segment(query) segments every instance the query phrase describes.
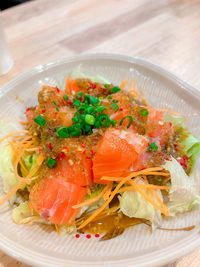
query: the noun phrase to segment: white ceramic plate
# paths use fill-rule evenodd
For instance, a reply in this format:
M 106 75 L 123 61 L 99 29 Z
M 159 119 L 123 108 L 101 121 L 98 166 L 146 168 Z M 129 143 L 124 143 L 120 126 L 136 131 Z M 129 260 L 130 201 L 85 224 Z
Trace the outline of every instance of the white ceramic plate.
M 67 235 L 62 239 L 53 231 L 46 226 L 36 225 L 29 226 L 15 225 L 11 220 L 11 212 L 9 206 L 5 205 L 0 208 L 0 248 L 6 253 L 16 258 L 20 261 L 36 266 L 62 267 L 94 266 L 92 267 L 113 266 L 117 267 L 122 266 L 157 266 L 171 261 L 191 251 L 200 244 L 199 226 L 200 218 L 200 211 L 196 210 L 174 219 L 169 219 L 164 222 L 164 227 L 173 228 L 178 228 L 192 225 L 196 225 L 195 229 L 189 232 L 179 231 L 165 231 L 157 230 L 152 234 L 148 226 L 142 225 L 128 229 L 120 236 L 112 240 L 100 242 L 94 237 L 87 239 L 83 234 L 78 240 L 71 235 Z M 101 74 L 115 84 L 119 84 L 126 77 L 130 79 L 134 79 L 139 89 L 142 90 L 149 103 L 155 106 L 165 108 L 177 110 L 182 114 L 189 118 L 187 126 L 197 137 L 200 136 L 200 91 L 166 70 L 145 60 L 137 58 L 131 58 L 126 56 L 105 54 L 83 55 L 71 58 L 59 60 L 54 62 L 39 66 L 26 73 L 19 76 L 0 89 L 0 111 L 1 117 L 8 117 L 15 121 L 24 118 L 24 111 L 26 107 L 37 103 L 37 93 L 40 89 L 42 83 L 56 84 L 62 88 L 66 77 L 76 67 L 81 63 L 83 71 L 89 74 Z M 25 102 L 23 103 L 16 99 L 16 95 Z M 0 184 L 0 190 L 2 193 L 2 188 Z

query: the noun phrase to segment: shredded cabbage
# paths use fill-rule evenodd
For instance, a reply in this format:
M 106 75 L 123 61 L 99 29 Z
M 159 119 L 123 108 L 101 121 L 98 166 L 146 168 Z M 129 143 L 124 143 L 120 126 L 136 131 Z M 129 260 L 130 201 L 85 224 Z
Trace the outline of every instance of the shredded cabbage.
M 11 146 L 6 142 L 8 141 L 3 141 L 5 142 L 0 143 L 0 176 L 2 177 L 3 181 L 3 190 L 6 194 L 10 192 L 12 188 L 16 186 L 19 182 L 17 178 L 14 173 L 13 162 L 13 156 L 14 158 L 13 152 Z M 0 138 L 1 138 L 10 133 L 14 131 L 20 130 L 19 129 L 15 124 L 9 121 L 1 120 L 0 121 L 0 130 L 1 128 L 0 134 Z M 16 198 L 16 193 L 9 198 L 9 202 L 11 205 L 15 202 Z
M 93 82 L 102 83 L 108 84 L 110 83 L 107 79 L 100 75 L 99 74 L 95 76 L 88 75 L 82 72 L 81 67 L 81 63 L 78 67 L 73 70 L 72 74 L 72 78 L 76 79 L 77 78 L 88 78 L 92 80 Z
M 200 197 L 198 188 L 199 188 L 200 179 L 200 175 L 197 171 L 193 172 L 190 176 L 187 175 L 182 167 L 177 160 L 172 157 L 171 156 L 171 161 L 167 161 L 163 167 L 170 172 L 171 178 L 171 188 L 169 194 L 169 202 L 167 205 L 169 209 L 172 216 L 176 215 L 178 213 L 183 213 L 187 211 L 189 211 L 193 208 L 195 204 L 200 204 Z
M 151 204 L 143 198 L 139 192 L 134 190 L 135 191 L 127 191 L 122 194 L 122 196 L 119 196 L 120 205 L 120 209 L 125 215 L 129 217 L 142 218 L 148 220 L 152 223 L 152 230 L 153 230 L 158 226 L 160 225 L 162 220 L 161 213 L 158 209 L 157 209 Z M 161 193 L 160 190 L 156 190 L 157 194 L 163 202 L 163 198 Z M 154 202 L 158 204 L 157 200 L 152 196 Z M 146 188 L 145 190 L 144 188 L 145 193 L 148 193 Z

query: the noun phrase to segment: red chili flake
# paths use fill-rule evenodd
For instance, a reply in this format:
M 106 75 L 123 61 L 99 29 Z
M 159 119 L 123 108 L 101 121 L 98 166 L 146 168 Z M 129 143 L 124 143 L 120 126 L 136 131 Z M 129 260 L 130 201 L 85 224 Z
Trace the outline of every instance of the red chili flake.
M 89 83 L 91 88 L 94 89 L 96 88 L 96 85 L 94 83 L 90 82 Z
M 85 234 L 85 232 L 82 232 L 82 234 Z
M 85 150 L 81 153 L 84 154 L 86 153 L 86 150 Z
M 165 160 L 169 161 L 170 159 L 166 157 Z
M 52 149 L 52 143 L 49 143 L 48 146 L 49 149 Z
M 31 110 L 31 108 L 27 108 L 25 112 L 27 112 Z
M 123 108 L 120 108 L 119 111 L 123 111 Z
M 187 155 L 185 155 L 181 158 L 185 161 L 188 161 L 189 159 Z
M 179 151 L 179 148 L 175 148 L 175 151 Z
M 70 98 L 67 102 L 67 104 L 73 105 L 71 104 L 73 104 L 73 100 L 71 99 Z
M 172 127 L 172 123 L 170 122 L 169 121 L 169 126 Z
M 95 234 L 95 236 L 97 239 L 100 235 L 99 234 Z
M 45 113 L 47 111 L 44 109 L 40 111 L 42 112 L 40 113 Z
M 75 237 L 78 238 L 81 236 L 78 234 L 77 233 Z
M 57 116 L 58 112 L 56 112 L 55 111 L 54 116 Z
M 87 146 L 83 143 L 81 143 L 82 148 L 85 148 Z
M 86 159 L 91 159 L 91 157 L 86 156 Z
M 88 233 L 86 236 L 87 239 L 90 239 L 91 237 L 90 233 L 89 235 Z
M 65 155 L 64 152 L 62 152 L 58 153 L 58 156 L 57 156 L 59 160 L 62 160 Z
M 185 162 L 181 159 L 177 161 L 184 167 L 187 168 L 187 166 Z
M 91 150 L 91 154 L 93 157 L 96 153 L 95 150 L 94 152 L 92 148 Z
M 60 90 L 57 86 L 56 88 L 56 89 L 59 94 Z

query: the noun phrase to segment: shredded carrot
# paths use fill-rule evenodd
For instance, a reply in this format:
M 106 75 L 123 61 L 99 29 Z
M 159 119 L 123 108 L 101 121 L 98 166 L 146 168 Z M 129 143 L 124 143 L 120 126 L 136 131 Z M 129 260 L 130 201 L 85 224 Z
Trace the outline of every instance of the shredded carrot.
M 168 186 L 160 186 L 149 184 L 139 184 L 138 186 L 141 188 L 153 189 L 168 190 L 171 188 Z M 125 187 L 119 190 L 119 193 L 123 193 L 122 192 L 135 190 L 135 186 L 129 186 Z
M 166 208 L 165 209 L 161 207 L 146 195 L 140 187 L 139 185 L 134 182 L 135 181 L 130 180 L 129 183 L 133 186 L 135 186 L 135 189 L 142 195 L 144 199 L 150 203 L 157 209 L 161 211 L 161 213 L 162 213 L 166 216 L 170 216 L 169 212 L 167 207 L 165 206 Z
M 119 190 L 122 185 L 127 182 L 130 178 L 129 176 L 127 177 L 126 177 L 121 181 L 120 182 L 112 192 L 108 200 L 97 210 L 87 219 L 80 225 L 78 229 L 80 229 L 84 227 L 89 223 L 95 218 L 97 217 L 97 215 L 101 213 L 108 205 L 112 200 Z
M 98 196 L 94 197 L 83 202 L 79 204 L 72 206 L 73 209 L 76 209 L 90 204 L 93 203 L 98 200 L 102 197 L 109 187 L 109 185 L 107 185 Z
M 131 92 L 133 90 L 134 80 L 132 79 L 129 86 L 129 92 Z
M 148 105 L 147 104 L 146 98 L 142 97 L 141 100 L 144 105 Z
M 19 121 L 20 124 L 25 125 L 29 122 Z
M 9 143 L 14 153 L 15 156 L 18 152 L 18 151 L 14 145 L 12 141 L 7 142 Z M 28 171 L 23 163 L 21 159 L 20 158 L 19 162 L 23 169 L 26 174 L 27 175 L 28 175 Z
M 103 196 L 103 199 L 106 200 L 108 199 L 111 193 L 112 189 L 112 184 L 113 183 L 109 184 L 109 186 L 107 190 Z
M 7 139 L 8 138 L 16 135 L 20 133 L 27 133 L 27 130 L 22 130 L 20 131 L 16 131 L 9 134 L 0 139 L 0 143 Z
M 87 189 L 87 194 L 90 196 L 91 195 L 91 191 L 89 186 L 87 186 L 86 191 Z
M 56 232 L 59 233 L 59 228 L 57 224 L 54 224 Z
M 177 115 L 180 115 L 180 113 L 175 111 L 162 108 L 156 108 L 160 111 L 170 113 Z
M 34 151 L 38 151 L 39 149 L 39 147 L 36 147 L 32 148 L 28 148 L 25 150 L 31 152 Z
M 127 78 L 123 81 L 122 82 L 120 86 L 121 89 L 125 89 L 125 87 L 128 81 L 128 78 Z
M 0 199 L 0 207 L 3 203 L 4 204 L 5 201 L 9 199 L 12 195 L 18 191 L 18 189 L 20 189 L 24 184 L 24 182 L 21 182 L 13 188 L 1 201 Z
M 137 85 L 136 85 L 133 91 L 133 95 L 136 100 L 138 97 L 138 90 Z
M 134 177 L 136 177 L 143 174 L 148 175 L 157 175 L 164 176 L 168 177 L 169 175 L 169 173 L 161 172 L 145 171 L 147 170 L 149 169 L 147 169 L 145 170 L 144 170 L 136 172 L 131 173 L 129 176 L 133 178 Z M 113 181 L 120 181 L 125 177 L 113 177 L 104 176 L 100 179 L 102 180 Z
M 163 208 L 167 208 L 162 201 L 155 190 L 152 191 L 152 192 L 157 201 Z

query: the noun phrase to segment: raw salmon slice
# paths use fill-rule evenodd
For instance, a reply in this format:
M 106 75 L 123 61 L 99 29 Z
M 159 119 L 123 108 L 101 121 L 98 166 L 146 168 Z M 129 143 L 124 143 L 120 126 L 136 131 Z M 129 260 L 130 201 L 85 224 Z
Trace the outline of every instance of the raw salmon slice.
M 62 177 L 65 181 L 70 182 L 76 184 L 80 186 L 87 186 L 92 184 L 92 160 L 81 153 L 77 153 L 75 160 L 70 159 L 66 156 L 56 162 L 58 162 L 57 168 L 52 169 L 52 176 L 55 177 Z
M 139 153 L 143 150 L 146 145 L 147 141 L 145 137 L 127 131 L 114 129 L 109 129 L 102 138 L 98 146 L 96 154 L 93 161 L 93 166 L 94 182 L 103 184 L 106 183 L 110 183 L 107 181 L 102 181 L 101 178 L 103 176 L 120 176 L 127 170 L 128 170 L 132 163 L 136 160 Z
M 72 206 L 78 204 L 82 202 L 86 193 L 86 189 L 75 184 L 67 182 L 60 178 L 59 179 L 49 178 L 45 178 L 45 179 L 35 184 L 32 188 L 30 194 L 30 203 L 33 208 L 37 212 L 43 217 L 51 222 L 55 224 L 71 224 L 74 220 L 78 213 L 79 213 L 80 209 L 73 209 Z

